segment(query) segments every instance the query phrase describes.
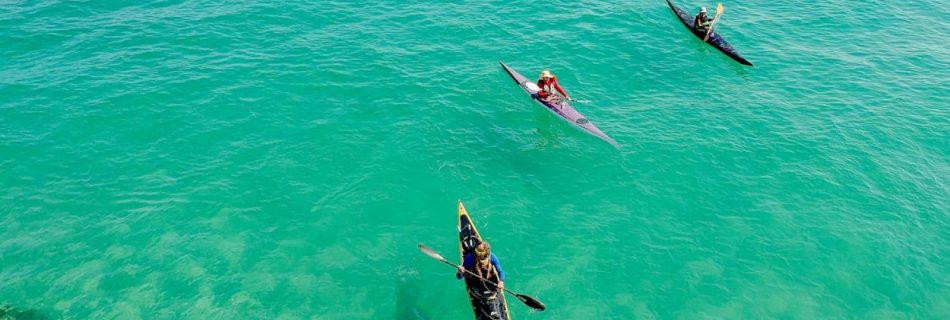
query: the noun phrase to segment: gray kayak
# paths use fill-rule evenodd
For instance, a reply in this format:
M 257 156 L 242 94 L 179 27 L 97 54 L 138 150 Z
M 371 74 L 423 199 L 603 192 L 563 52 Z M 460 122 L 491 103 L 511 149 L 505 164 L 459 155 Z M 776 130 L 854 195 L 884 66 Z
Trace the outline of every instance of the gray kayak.
M 571 106 L 567 100 L 561 99 L 544 100 L 537 98 L 537 93 L 539 89 L 535 83 L 509 67 L 502 62 L 499 62 L 502 67 L 521 88 L 532 97 L 533 100 L 561 118 L 572 124 L 576 127 L 607 142 L 616 147 L 621 147 L 618 143 L 604 133 Z

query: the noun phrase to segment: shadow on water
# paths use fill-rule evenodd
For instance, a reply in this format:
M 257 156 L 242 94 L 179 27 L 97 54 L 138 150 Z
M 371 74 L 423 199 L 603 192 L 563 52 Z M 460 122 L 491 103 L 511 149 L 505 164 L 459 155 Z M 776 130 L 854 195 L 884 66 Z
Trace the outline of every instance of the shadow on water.
M 398 320 L 423 320 L 432 319 L 427 313 L 422 310 L 419 303 L 421 290 L 415 280 L 409 279 L 397 280 L 396 305 L 397 311 L 395 317 Z
M 15 307 L 11 305 L 3 304 L 0 307 L 0 320 L 47 320 L 51 318 L 43 314 L 36 310 L 30 309 L 22 310 Z
M 721 65 L 728 68 L 745 81 L 751 81 L 750 68 L 754 68 L 752 67 L 743 65 L 737 62 L 714 47 L 704 42 L 700 39 L 693 37 L 692 42 L 696 50 L 701 54 L 695 59 L 702 59 L 704 64 L 715 65 Z M 739 52 L 742 53 L 741 49 Z
M 548 110 L 538 109 L 535 113 L 537 126 L 535 132 L 538 138 L 535 143 L 535 147 L 538 149 L 543 149 L 557 144 L 560 137 L 557 126 L 562 124 L 563 120 L 559 119 Z
M 728 62 L 730 67 L 736 74 L 738 76 L 747 82 L 751 81 L 750 72 L 750 68 L 754 68 L 752 67 L 743 65 L 736 62 L 730 58 L 725 57 L 727 62 Z

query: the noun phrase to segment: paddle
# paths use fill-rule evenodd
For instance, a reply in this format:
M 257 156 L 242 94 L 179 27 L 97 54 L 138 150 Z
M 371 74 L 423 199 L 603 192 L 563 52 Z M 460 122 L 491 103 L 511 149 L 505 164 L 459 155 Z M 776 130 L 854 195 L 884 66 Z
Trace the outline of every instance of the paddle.
M 532 297 L 525 295 L 516 293 L 506 288 L 502 289 L 512 295 L 529 307 L 541 311 L 545 310 L 546 306 L 538 300 Z M 454 267 L 457 269 L 461 267 L 446 260 L 442 256 L 426 246 L 418 243 L 418 248 L 424 253 L 433 258 L 441 262 Z M 497 286 L 497 284 L 463 268 L 465 272 L 482 280 L 490 282 Z
M 590 101 L 588 100 L 581 100 L 572 98 L 568 99 L 566 96 L 562 95 L 559 93 L 555 93 L 555 95 L 559 97 L 563 100 L 565 100 L 572 103 L 576 102 L 577 103 L 590 103 Z
M 724 11 L 724 6 L 720 3 L 718 3 L 716 11 L 717 11 L 712 23 L 710 25 L 709 29 L 703 39 L 704 42 L 707 41 L 713 30 L 714 25 L 717 23 L 720 17 Z
M 579 103 L 583 104 L 590 103 L 590 101 L 581 99 L 581 100 L 573 98 L 571 99 L 570 100 L 560 95 L 557 96 L 563 101 L 570 103 Z

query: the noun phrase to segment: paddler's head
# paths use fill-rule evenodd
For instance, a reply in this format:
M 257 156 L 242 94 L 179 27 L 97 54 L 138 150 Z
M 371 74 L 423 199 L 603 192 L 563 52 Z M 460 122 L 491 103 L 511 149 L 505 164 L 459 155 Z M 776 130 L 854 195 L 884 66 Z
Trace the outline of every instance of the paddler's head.
M 553 78 L 553 76 L 549 70 L 543 70 L 541 73 L 540 78 L 544 80 L 549 80 L 547 79 Z
M 705 7 L 701 7 L 700 13 L 705 14 L 707 13 L 707 8 Z
M 487 264 L 490 260 L 490 244 L 487 242 L 481 242 L 475 249 L 475 256 L 477 261 L 481 264 Z

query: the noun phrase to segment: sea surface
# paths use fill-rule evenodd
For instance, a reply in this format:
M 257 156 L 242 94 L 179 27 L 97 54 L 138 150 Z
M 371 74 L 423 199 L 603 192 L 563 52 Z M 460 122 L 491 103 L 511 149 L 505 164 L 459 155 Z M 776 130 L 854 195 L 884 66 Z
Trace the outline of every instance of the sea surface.
M 454 279 L 454 270 L 416 250 L 421 242 L 457 262 L 456 201 L 462 199 L 507 272 L 506 288 L 543 300 L 549 309 L 539 313 L 510 298 L 513 319 L 950 319 L 950 44 L 946 0 L 781 2 L 757 0 L 727 2 L 717 30 L 756 66 L 744 67 L 689 34 L 663 1 L 210 1 L 0 1 L 0 304 L 4 313 L 22 319 L 470 319 L 472 315 L 462 281 Z M 619 149 L 582 132 L 532 102 L 498 66 L 500 60 L 533 79 L 544 68 L 556 74 L 581 113 L 624 146 Z M 676 3 L 692 13 L 715 2 L 680 1 Z

